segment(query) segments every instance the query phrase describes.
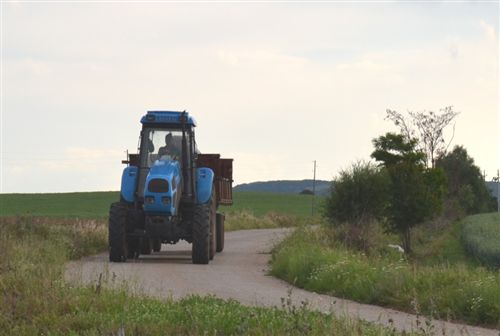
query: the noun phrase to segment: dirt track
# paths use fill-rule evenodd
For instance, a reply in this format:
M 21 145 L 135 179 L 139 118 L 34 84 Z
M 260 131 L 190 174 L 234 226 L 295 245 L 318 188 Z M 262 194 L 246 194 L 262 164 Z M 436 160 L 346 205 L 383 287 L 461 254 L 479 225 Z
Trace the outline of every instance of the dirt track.
M 283 237 L 287 230 L 274 229 L 270 230 L 251 230 L 226 233 L 225 251 L 216 255 L 215 259 L 208 265 L 192 265 L 191 260 L 191 244 L 181 243 L 174 245 L 163 245 L 162 252 L 148 256 L 142 256 L 139 260 L 125 263 L 109 263 L 107 254 L 101 254 L 70 263 L 67 268 L 66 278 L 71 281 L 96 282 L 100 274 L 108 274 L 117 283 L 125 279 L 134 290 L 156 297 L 170 297 L 178 298 L 191 294 L 212 294 L 222 298 L 233 298 L 246 305 L 271 306 L 281 306 L 282 298 L 288 298 L 291 286 L 283 281 L 267 275 L 269 255 L 273 242 Z M 347 315 L 385 324 L 391 319 L 398 330 L 418 330 L 416 316 L 370 305 L 366 305 L 305 291 L 294 287 L 291 292 L 291 297 L 294 304 L 299 306 L 303 300 L 309 302 L 309 307 L 327 312 L 332 311 L 339 315 Z M 437 335 L 442 335 L 444 329 L 447 335 L 500 335 L 500 331 L 467 326 L 434 320 L 434 330 Z M 421 317 L 419 322 L 425 322 Z

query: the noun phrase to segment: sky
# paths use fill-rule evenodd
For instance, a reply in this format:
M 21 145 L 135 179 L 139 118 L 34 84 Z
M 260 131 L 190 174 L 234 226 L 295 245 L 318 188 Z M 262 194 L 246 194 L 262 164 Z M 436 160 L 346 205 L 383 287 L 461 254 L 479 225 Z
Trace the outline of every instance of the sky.
M 372 139 L 396 128 L 384 118 L 387 108 L 399 111 L 435 111 L 451 105 L 458 113 L 452 145 L 463 145 L 490 180 L 500 167 L 499 68 L 499 2 L 417 2 L 413 1 L 369 2 L 158 2 L 1 1 L 1 94 L 0 193 L 17 193 L 119 190 L 125 152 L 137 150 L 141 116 L 148 110 L 187 110 L 197 119 L 197 145 L 203 153 L 220 153 L 224 157 L 234 158 L 234 184 L 268 180 L 313 178 L 313 160 L 317 161 L 316 178 L 329 180 L 356 160 L 368 160 L 373 149 Z

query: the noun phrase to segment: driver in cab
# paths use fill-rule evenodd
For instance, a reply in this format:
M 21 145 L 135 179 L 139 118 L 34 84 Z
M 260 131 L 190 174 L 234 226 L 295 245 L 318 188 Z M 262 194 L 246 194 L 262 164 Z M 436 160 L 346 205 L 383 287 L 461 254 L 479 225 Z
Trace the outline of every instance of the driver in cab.
M 165 159 L 164 156 L 170 156 L 170 158 L 174 160 L 178 160 L 181 154 L 178 148 L 174 145 L 173 136 L 170 132 L 165 137 L 165 146 L 160 147 L 158 153 L 158 157 L 161 159 Z

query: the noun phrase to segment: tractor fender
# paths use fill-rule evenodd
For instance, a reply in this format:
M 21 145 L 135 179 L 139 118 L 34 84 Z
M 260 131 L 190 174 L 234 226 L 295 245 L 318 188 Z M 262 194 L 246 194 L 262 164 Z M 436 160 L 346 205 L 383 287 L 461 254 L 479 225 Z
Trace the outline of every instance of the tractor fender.
M 123 170 L 121 182 L 121 196 L 125 201 L 130 203 L 134 202 L 134 196 L 136 188 L 137 183 L 138 171 L 138 166 L 128 166 Z
M 205 167 L 201 167 L 196 169 L 196 184 L 197 198 L 198 204 L 203 204 L 209 202 L 212 194 L 213 185 L 214 181 L 214 172 L 209 168 Z

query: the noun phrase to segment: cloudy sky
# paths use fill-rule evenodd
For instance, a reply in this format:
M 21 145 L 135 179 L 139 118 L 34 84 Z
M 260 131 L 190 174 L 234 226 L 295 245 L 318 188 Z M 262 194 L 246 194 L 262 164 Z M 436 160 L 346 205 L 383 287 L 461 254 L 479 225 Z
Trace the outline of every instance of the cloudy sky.
M 218 152 L 234 159 L 235 184 L 261 180 L 312 178 L 313 159 L 318 161 L 317 178 L 329 179 L 356 159 L 368 159 L 372 149 L 371 139 L 395 128 L 384 118 L 387 107 L 401 111 L 437 110 L 450 104 L 461 113 L 457 119 L 453 144 L 463 144 L 490 179 L 500 167 L 499 106 L 499 4 L 494 2 L 448 3 L 443 2 L 271 3 L 246 2 L 228 3 L 61 2 L 1 2 L 2 71 L 0 192 L 45 192 L 118 190 L 125 150 L 135 151 L 140 127 L 139 120 L 145 111 L 154 109 L 189 110 L 198 121 L 197 139 L 201 152 Z

